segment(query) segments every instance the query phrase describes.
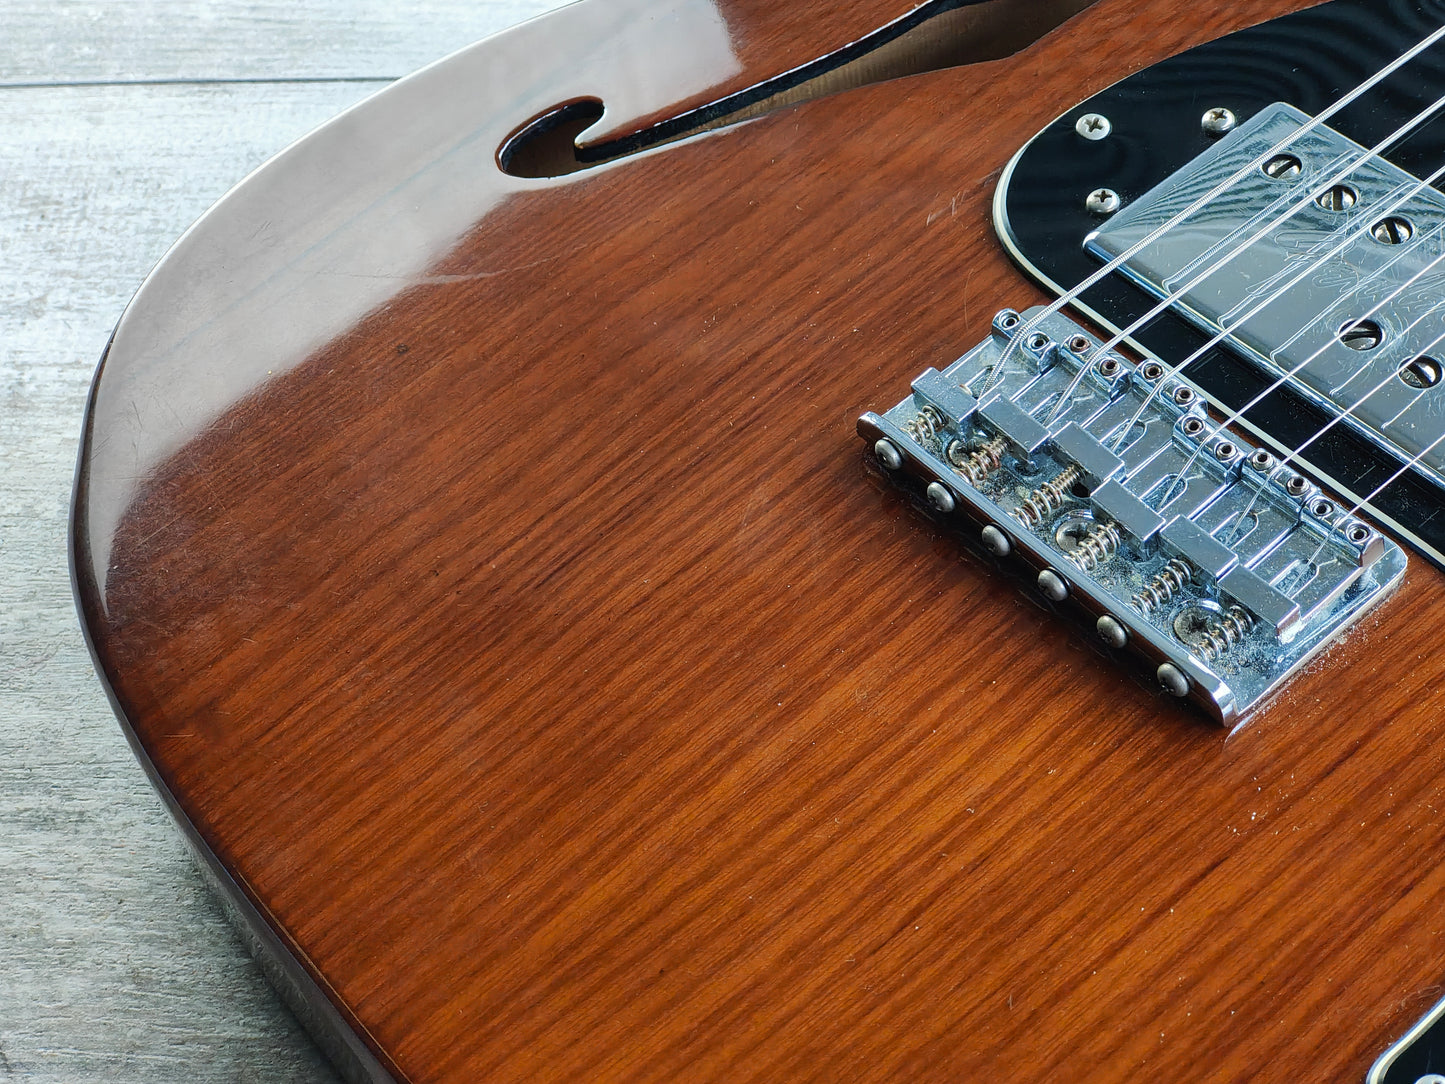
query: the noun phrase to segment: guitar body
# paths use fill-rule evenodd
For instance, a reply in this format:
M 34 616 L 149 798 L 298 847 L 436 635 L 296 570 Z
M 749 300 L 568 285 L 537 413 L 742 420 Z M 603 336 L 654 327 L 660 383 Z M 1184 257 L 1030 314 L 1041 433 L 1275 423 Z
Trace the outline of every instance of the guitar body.
M 73 522 L 76 589 L 98 664 L 138 753 L 318 1027 L 353 1077 L 431 1082 L 551 1080 L 1354 1081 L 1439 998 L 1445 977 L 1445 723 L 1436 657 L 1445 581 L 1424 559 L 1381 607 L 1232 734 L 1132 676 L 928 519 L 880 475 L 853 424 L 986 336 L 995 311 L 1048 301 L 1009 261 L 989 222 L 998 173 L 1030 135 L 1114 80 L 1197 44 L 1309 5 L 1290 0 L 1213 5 L 1105 0 L 1015 57 L 857 88 L 555 177 L 514 177 L 497 167 L 497 149 L 534 117 L 594 93 L 608 106 L 599 131 L 616 143 L 725 91 L 753 86 L 909 12 L 906 4 L 810 5 L 805 18 L 733 4 L 619 8 L 587 0 L 418 74 L 292 148 L 221 203 L 162 263 L 123 319 L 92 396 Z M 665 14 L 685 22 L 706 7 L 714 36 L 641 89 L 628 81 L 643 60 L 616 45 Z M 837 43 L 807 36 L 836 15 Z

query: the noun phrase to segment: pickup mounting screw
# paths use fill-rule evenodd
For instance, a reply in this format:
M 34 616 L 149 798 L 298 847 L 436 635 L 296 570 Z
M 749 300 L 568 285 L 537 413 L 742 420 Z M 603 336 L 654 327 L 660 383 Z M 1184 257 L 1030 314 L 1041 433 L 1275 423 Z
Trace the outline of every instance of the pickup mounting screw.
M 1111 648 L 1118 649 L 1124 648 L 1128 642 L 1128 631 L 1113 615 L 1104 614 L 1096 623 L 1096 630 L 1102 642 Z
M 1037 584 L 1044 597 L 1055 603 L 1062 603 L 1068 598 L 1068 584 L 1053 569 L 1046 569 L 1039 573 Z
M 1167 662 L 1160 665 L 1156 672 L 1156 677 L 1159 684 L 1164 691 L 1175 697 L 1183 698 L 1188 695 L 1190 684 L 1188 677 L 1177 666 Z
M 1122 199 L 1116 191 L 1106 188 L 1100 188 L 1090 193 L 1086 200 L 1086 209 L 1091 213 L 1103 216 L 1111 215 L 1117 212 L 1122 205 Z
M 985 548 L 997 558 L 1006 558 L 1011 552 L 1011 543 L 1007 535 L 993 524 L 982 528 L 981 539 Z
M 926 495 L 934 508 L 940 513 L 945 515 L 955 511 L 956 503 L 954 496 L 944 485 L 936 481 L 929 484 L 926 490 Z
M 1104 115 L 1097 113 L 1087 113 L 1076 122 L 1076 132 L 1085 139 L 1092 141 L 1100 141 L 1107 138 L 1112 133 L 1112 122 Z
M 890 471 L 895 471 L 901 468 L 903 464 L 903 458 L 899 450 L 892 442 L 882 438 L 875 444 L 874 451 L 881 464 Z
M 1202 117 L 1202 128 L 1205 134 L 1215 137 L 1223 136 L 1233 130 L 1237 124 L 1237 118 L 1231 110 L 1223 107 L 1210 108 Z

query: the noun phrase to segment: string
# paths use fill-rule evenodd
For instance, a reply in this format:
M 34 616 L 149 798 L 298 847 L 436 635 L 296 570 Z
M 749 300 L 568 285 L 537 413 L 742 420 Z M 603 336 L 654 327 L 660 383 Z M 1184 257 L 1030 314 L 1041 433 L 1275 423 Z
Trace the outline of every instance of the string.
M 1309 564 L 1313 565 L 1340 527 L 1348 520 L 1357 516 L 1362 509 L 1419 462 L 1445 440 L 1445 429 L 1442 433 L 1402 465 L 1382 483 L 1355 504 L 1345 516 L 1341 517 L 1326 535 L 1309 559 Z
M 1301 271 L 1249 312 L 1235 327 L 1241 326 L 1313 271 L 1364 235 L 1379 214 L 1387 215 L 1397 209 L 1445 174 L 1445 164 L 1433 173 L 1408 187 L 1368 219 L 1362 219 L 1363 225 L 1353 231 L 1345 231 L 1345 236 L 1323 257 L 1306 264 Z M 1284 374 L 1241 407 L 1231 413 L 1204 436 L 1180 475 L 1181 480 L 1193 465 L 1207 442 L 1322 355 L 1333 344 L 1328 343 Z M 1222 329 L 1197 350 L 1162 375 L 1114 440 L 1114 448 L 1116 452 L 1127 434 L 1138 424 L 1146 408 L 1163 386 L 1168 376 L 1176 374 L 1234 334 L 1234 329 Z M 1431 263 L 1360 317 L 1361 321 L 1374 315 L 1435 265 Z M 1315 318 L 1323 318 L 1341 299 L 1336 297 Z M 1176 499 L 1172 492 L 1165 495 L 1161 509 Z M 1357 292 L 1365 284 L 1361 281 L 1351 293 Z
M 1210 434 L 1201 438 L 1199 445 L 1178 474 L 1176 484 L 1184 479 L 1207 442 L 1254 405 L 1320 356 L 1329 347 L 1327 343 L 1241 409 L 1233 413 L 1230 419 L 1216 425 Z M 1338 414 L 1305 441 L 1286 455 L 1279 465 L 1286 466 L 1308 447 L 1352 413 L 1398 376 L 1398 369 L 1391 372 L 1344 411 Z M 1445 261 L 1445 251 L 1436 257 L 1374 306 L 1365 316 L 1370 316 L 1397 298 L 1423 277 Z M 1232 518 L 1235 532 L 1255 508 L 1263 491 L 1256 489 L 1247 506 Z M 1439 313 L 1443 307 L 1436 306 L 1415 319 L 1404 330 L 1407 334 L 1428 318 Z M 1430 351 L 1445 340 L 1445 332 L 1422 348 L 1422 353 Z M 1268 549 L 1256 555 L 1250 562 L 1251 567 L 1268 554 Z M 1164 501 L 1161 512 L 1183 492 Z M 1410 406 L 1420 400 L 1418 394 Z
M 1096 285 L 1130 260 L 1145 248 L 1213 201 L 1266 162 L 1318 127 L 1445 37 L 1445 24 L 1314 117 L 1290 136 L 1278 143 L 1197 199 L 1178 215 L 1161 224 L 1144 237 L 1102 266 L 1031 319 L 1006 347 L 980 392 L 981 398 L 1004 372 L 1010 349 L 1036 329 L 1041 322 L 1075 302 L 1082 293 Z
M 1332 176 L 1306 195 L 1281 216 L 1273 218 L 1235 249 L 1164 298 L 1153 308 L 1099 347 L 1106 354 L 1147 325 L 1200 285 L 1282 225 L 1315 203 L 1320 197 L 1445 108 L 1444 95 L 1420 113 L 1356 159 L 1349 167 Z M 1087 373 L 1087 367 L 1083 367 L 1061 396 L 1044 424 L 1051 425 L 1066 407 Z M 1236 325 L 1242 324 L 1282 295 L 1288 285 L 1259 305 Z M 1337 249 L 1315 259 L 1314 266 L 1306 266 L 1300 278 L 1314 270 L 1341 250 Z M 1176 374 L 1200 355 L 1196 354 L 1164 373 L 1165 379 Z M 1140 414 L 1153 399 L 1152 393 L 1140 407 Z

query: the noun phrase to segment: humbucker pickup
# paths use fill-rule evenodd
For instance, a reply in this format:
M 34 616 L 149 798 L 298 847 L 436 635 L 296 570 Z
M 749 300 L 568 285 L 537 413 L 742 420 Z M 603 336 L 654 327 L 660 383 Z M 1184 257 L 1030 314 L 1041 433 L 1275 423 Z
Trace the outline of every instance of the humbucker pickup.
M 1103 345 L 1063 314 L 999 312 L 989 338 L 942 372 L 931 369 L 914 381 L 911 396 L 884 414 L 865 413 L 857 427 L 889 475 L 914 489 L 934 513 L 971 532 L 994 558 L 1031 565 L 1045 600 L 1086 610 L 1105 645 L 1144 659 L 1165 692 L 1194 699 L 1221 724 L 1232 724 L 1263 703 L 1293 674 L 1400 582 L 1407 562 L 1401 549 L 1287 463 L 1210 420 L 1199 390 L 1154 360 L 1136 365 Z

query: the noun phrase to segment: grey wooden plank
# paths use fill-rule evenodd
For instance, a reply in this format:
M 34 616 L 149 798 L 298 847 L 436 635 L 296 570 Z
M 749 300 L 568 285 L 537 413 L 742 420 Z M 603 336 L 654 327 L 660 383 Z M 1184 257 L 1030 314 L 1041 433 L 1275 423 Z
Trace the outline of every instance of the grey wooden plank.
M 0 481 L 0 1077 L 42 1082 L 113 1081 L 332 1081 L 332 1074 L 269 990 L 212 903 L 175 830 L 127 747 L 90 667 L 73 611 L 64 554 L 68 493 L 86 388 L 110 328 L 134 287 L 167 246 L 206 206 L 270 153 L 367 92 L 365 84 L 287 86 L 75 88 L 0 93 Z
M 91 669 L 74 615 L 66 569 L 65 530 L 72 468 L 88 382 L 114 320 L 148 268 L 205 207 L 274 151 L 384 82 L 0 89 L 0 1078 L 40 1082 L 335 1082 L 335 1077 L 264 982 L 213 903 L 170 821 L 130 753 Z M 436 0 L 391 6 L 376 0 L 5 0 L 0 5 L 0 82 L 370 77 L 400 74 L 547 5 L 543 0 Z
M 0 84 L 76 81 L 210 79 L 398 77 L 491 33 L 557 5 L 544 0 L 120 0 L 6 0 L 0 6 Z

